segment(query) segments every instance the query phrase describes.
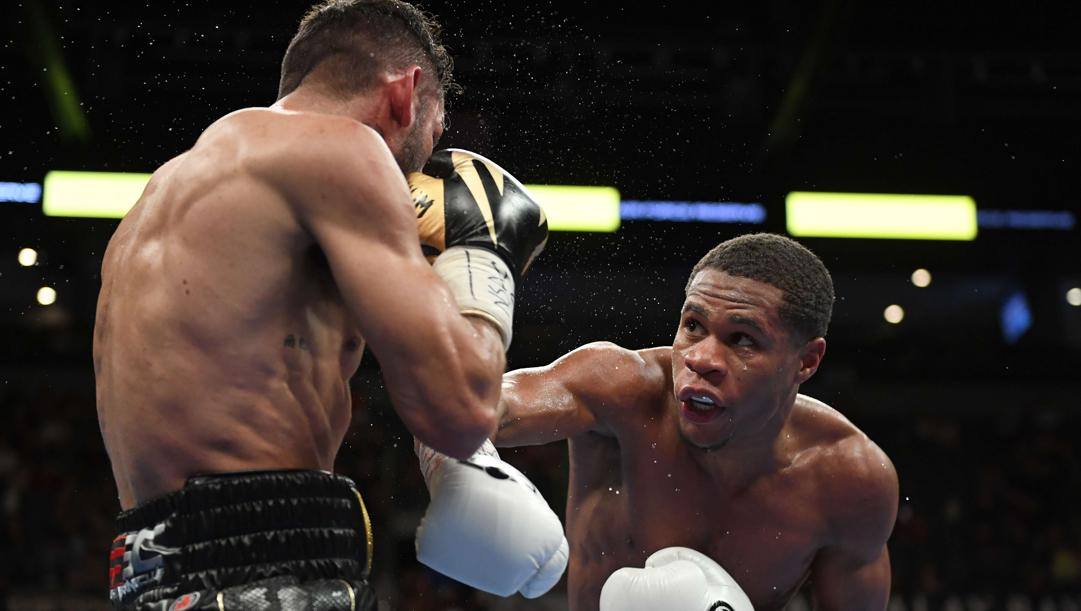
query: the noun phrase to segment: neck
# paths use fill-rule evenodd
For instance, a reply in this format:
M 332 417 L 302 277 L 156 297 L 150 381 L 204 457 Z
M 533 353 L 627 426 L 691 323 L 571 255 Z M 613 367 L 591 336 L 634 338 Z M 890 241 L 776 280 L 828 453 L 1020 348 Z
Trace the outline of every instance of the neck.
M 344 116 L 351 118 L 357 121 L 371 126 L 371 109 L 367 99 L 363 96 L 353 96 L 346 98 L 330 95 L 313 86 L 301 86 L 277 101 L 272 107 L 288 111 L 299 112 L 308 112 Z

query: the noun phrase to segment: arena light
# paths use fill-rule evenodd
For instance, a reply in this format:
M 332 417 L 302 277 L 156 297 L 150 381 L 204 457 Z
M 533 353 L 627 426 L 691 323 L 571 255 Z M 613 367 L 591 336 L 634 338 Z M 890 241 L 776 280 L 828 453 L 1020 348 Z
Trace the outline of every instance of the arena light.
M 21 266 L 26 267 L 30 267 L 36 264 L 38 260 L 38 255 L 37 251 L 31 248 L 22 248 L 18 254 L 18 261 Z
M 620 215 L 623 220 L 645 220 L 654 221 L 757 224 L 764 224 L 766 217 L 765 207 L 758 203 L 726 202 L 695 202 L 644 200 L 625 200 L 620 204 Z
M 1078 222 L 1073 212 L 1065 210 L 979 210 L 978 215 L 978 223 L 981 228 L 998 229 L 1031 230 L 1049 230 L 1068 231 L 1073 230 Z
M 613 187 L 593 186 L 527 185 L 525 186 L 544 207 L 550 231 L 613 232 L 620 227 L 620 195 L 618 190 Z
M 52 171 L 46 175 L 44 183 L 43 212 L 49 216 L 104 218 L 121 218 L 138 200 L 150 178 L 150 174 L 136 173 Z
M 40 305 L 47 306 L 52 305 L 57 300 L 57 294 L 54 288 L 47 287 L 42 287 L 38 290 L 36 295 L 37 301 Z
M 974 240 L 977 234 L 977 213 L 975 201 L 967 196 L 803 192 L 791 192 L 786 199 L 787 227 L 789 234 L 798 237 L 819 237 L 942 240 Z
M 1033 323 L 1033 314 L 1025 294 L 1021 291 L 1015 291 L 1006 298 L 999 311 L 1000 323 L 1004 341 L 1011 345 L 1016 344 L 1019 340 L 1031 327 Z
M 883 315 L 886 321 L 892 324 L 899 324 L 904 319 L 905 313 L 901 306 L 894 304 L 886 308 Z
M 1068 303 L 1072 306 L 1081 307 L 1081 287 L 1073 287 L 1067 291 L 1066 296 L 1067 303 Z
M 921 268 L 914 271 L 911 276 L 911 281 L 916 287 L 925 288 L 931 284 L 932 280 L 932 276 L 928 270 Z
M 39 202 L 42 194 L 42 188 L 41 184 L 33 182 L 28 183 L 16 182 L 0 182 L 0 202 L 23 203 L 27 203 L 34 204 Z

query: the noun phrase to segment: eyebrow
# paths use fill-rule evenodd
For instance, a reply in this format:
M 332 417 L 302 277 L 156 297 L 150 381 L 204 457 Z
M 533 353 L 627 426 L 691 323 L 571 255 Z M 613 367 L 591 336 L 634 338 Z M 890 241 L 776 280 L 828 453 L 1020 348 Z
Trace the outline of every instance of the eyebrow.
M 731 314 L 728 318 L 729 321 L 735 324 L 743 325 L 751 328 L 763 335 L 768 335 L 762 325 L 756 319 L 738 314 Z
M 690 311 L 698 314 L 704 317 L 709 318 L 709 311 L 702 306 L 694 303 L 687 302 L 684 306 L 682 310 L 683 313 Z
M 739 314 L 728 314 L 728 322 L 734 324 L 746 326 L 765 336 L 769 335 L 762 324 L 755 318 Z M 696 303 L 688 302 L 683 306 L 682 313 L 693 312 L 709 320 L 710 310 L 703 306 Z

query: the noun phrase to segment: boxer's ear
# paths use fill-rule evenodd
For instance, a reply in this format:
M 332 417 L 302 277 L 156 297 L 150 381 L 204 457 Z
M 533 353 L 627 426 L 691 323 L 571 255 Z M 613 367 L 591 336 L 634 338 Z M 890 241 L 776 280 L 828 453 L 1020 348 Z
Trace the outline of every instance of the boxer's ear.
M 820 365 L 825 353 L 826 347 L 826 340 L 820 336 L 805 343 L 799 351 L 800 367 L 796 376 L 796 383 L 801 384 L 805 382 L 814 375 Z
M 399 128 L 404 129 L 411 127 L 415 117 L 415 94 L 418 90 L 423 73 L 420 67 L 415 65 L 399 74 L 392 76 L 385 85 L 389 104 L 390 118 Z

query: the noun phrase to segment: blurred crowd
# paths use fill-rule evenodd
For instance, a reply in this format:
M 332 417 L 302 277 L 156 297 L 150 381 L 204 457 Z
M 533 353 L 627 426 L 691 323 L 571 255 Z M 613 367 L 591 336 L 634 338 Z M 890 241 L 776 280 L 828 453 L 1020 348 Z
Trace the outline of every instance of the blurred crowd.
M 948 414 L 902 419 L 897 414 L 856 422 L 892 456 L 901 478 L 901 505 L 890 547 L 895 595 L 890 609 L 1081 609 L 1081 463 L 1077 452 L 1081 415 L 1034 409 L 1027 411 L 989 410 L 986 415 L 959 418 Z M 34 384 L 0 384 L 0 408 L 5 417 L 0 436 L 0 609 L 106 609 L 106 557 L 118 505 L 109 465 L 98 431 L 92 386 L 64 385 L 78 390 L 56 390 L 57 385 L 44 381 Z M 383 609 L 407 611 L 553 611 L 567 608 L 562 584 L 540 600 L 502 599 L 476 593 L 416 564 L 411 537 L 428 501 L 408 436 L 383 399 L 376 376 L 368 376 L 356 386 L 353 426 L 339 455 L 338 470 L 354 479 L 365 494 L 376 532 L 375 582 Z M 529 475 L 561 514 L 565 508 L 567 459 L 563 443 L 548 446 L 504 451 L 504 457 Z M 804 594 L 789 609 L 810 608 Z
M 890 547 L 895 592 L 940 602 L 962 597 L 988 601 L 986 608 L 969 603 L 967 608 L 1081 609 L 1081 462 L 1077 450 L 1081 436 L 1080 415 L 1046 411 L 1034 405 L 1032 411 L 1000 413 L 991 407 L 984 414 L 953 420 L 946 414 L 933 418 L 925 417 L 903 425 L 899 421 L 864 427 L 894 459 L 901 479 L 902 502 Z M 1025 606 L 1010 606 L 1010 599 L 1018 601 Z

